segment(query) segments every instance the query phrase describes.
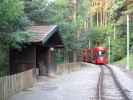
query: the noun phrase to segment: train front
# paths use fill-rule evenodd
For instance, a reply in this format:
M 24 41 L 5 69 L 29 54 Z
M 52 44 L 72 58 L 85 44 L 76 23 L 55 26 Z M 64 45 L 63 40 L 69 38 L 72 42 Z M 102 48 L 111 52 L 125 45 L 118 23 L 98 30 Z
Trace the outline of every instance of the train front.
M 96 64 L 107 64 L 108 62 L 108 54 L 107 56 L 108 52 L 107 54 L 108 50 L 107 48 L 99 47 L 98 47 L 93 49 L 94 59 L 95 57 L 94 62 Z

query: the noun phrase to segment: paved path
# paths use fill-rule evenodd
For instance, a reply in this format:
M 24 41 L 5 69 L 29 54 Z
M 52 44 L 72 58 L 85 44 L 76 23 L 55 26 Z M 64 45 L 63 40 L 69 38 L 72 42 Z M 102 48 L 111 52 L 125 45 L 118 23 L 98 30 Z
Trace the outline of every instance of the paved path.
M 91 64 L 84 68 L 80 70 L 82 71 L 73 72 L 69 74 L 61 75 L 63 76 L 58 76 L 54 79 L 50 79 L 46 77 L 42 77 L 40 81 L 36 84 L 35 85 L 34 87 L 20 93 L 19 93 L 8 100 L 94 100 L 96 94 L 95 91 L 98 78 L 98 76 L 100 69 L 95 66 Z

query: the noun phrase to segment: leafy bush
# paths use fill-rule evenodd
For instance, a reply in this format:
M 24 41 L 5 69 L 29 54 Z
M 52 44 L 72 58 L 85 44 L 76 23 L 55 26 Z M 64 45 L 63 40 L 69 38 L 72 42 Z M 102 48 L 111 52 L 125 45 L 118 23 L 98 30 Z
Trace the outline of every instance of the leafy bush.
M 119 36 L 116 40 L 112 40 L 111 43 L 111 57 L 112 61 L 117 61 L 123 58 L 124 56 L 125 58 L 126 52 L 126 39 L 124 38 L 119 38 Z

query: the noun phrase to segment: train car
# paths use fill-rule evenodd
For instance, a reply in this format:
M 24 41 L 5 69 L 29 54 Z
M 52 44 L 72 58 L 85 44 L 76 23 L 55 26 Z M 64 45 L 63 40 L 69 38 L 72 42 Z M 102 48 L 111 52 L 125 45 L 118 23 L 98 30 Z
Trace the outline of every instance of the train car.
M 106 48 L 101 47 L 98 47 L 94 48 L 85 48 L 83 51 L 82 56 L 83 62 L 85 62 L 97 64 L 107 64 L 108 62 L 108 54 L 107 56 L 108 49 Z
M 85 48 L 84 50 L 83 48 L 82 57 L 83 62 L 88 62 L 88 58 L 89 56 L 88 55 L 89 51 L 88 53 L 88 48 Z

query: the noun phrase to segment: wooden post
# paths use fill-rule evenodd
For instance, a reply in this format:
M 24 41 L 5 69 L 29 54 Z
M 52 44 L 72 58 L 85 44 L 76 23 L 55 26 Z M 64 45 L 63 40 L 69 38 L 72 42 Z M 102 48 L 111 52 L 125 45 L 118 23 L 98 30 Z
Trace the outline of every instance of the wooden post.
M 89 48 L 91 48 L 91 40 L 89 40 Z
M 102 27 L 103 24 L 103 11 L 101 9 L 100 18 L 100 23 Z
M 108 37 L 109 47 L 109 57 L 108 55 L 109 63 L 110 65 L 110 57 L 111 59 L 110 55 L 111 49 L 110 51 L 111 47 L 110 49 L 111 43 L 110 36 Z
M 93 27 L 93 15 L 90 15 L 90 26 Z
M 97 27 L 99 24 L 99 19 L 98 10 L 96 14 L 97 18 Z
M 116 32 L 115 23 L 114 25 L 114 41 L 116 37 Z
M 127 69 L 129 69 L 129 63 L 130 65 L 129 58 L 129 15 L 127 15 Z
M 33 68 L 33 76 L 34 80 L 36 80 L 37 74 L 36 70 L 37 72 L 36 67 L 37 69 L 37 49 L 35 45 L 34 47 L 34 52 L 33 50 L 34 55 L 34 59 Z

